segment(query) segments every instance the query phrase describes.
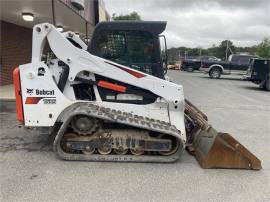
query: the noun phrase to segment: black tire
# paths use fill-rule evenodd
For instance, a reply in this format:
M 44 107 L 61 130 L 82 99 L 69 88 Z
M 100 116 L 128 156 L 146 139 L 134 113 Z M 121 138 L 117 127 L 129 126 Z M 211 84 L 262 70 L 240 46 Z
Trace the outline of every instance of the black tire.
M 221 75 L 222 72 L 220 68 L 216 67 L 214 67 L 214 69 L 213 67 L 209 73 L 209 76 L 213 79 L 219 79 Z
M 270 78 L 267 78 L 267 79 L 264 85 L 264 89 L 270 92 Z
M 195 69 L 191 66 L 188 66 L 187 68 L 187 72 L 193 72 L 194 70 Z

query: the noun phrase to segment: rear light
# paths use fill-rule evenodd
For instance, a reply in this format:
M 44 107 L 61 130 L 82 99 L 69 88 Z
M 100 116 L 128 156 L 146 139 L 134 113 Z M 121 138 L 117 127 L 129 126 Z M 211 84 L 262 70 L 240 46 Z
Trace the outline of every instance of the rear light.
M 21 91 L 20 76 L 19 67 L 16 67 L 13 72 L 14 91 L 16 100 L 16 105 L 17 117 L 18 121 L 22 122 L 23 124 L 24 120 L 23 109 L 22 98 Z

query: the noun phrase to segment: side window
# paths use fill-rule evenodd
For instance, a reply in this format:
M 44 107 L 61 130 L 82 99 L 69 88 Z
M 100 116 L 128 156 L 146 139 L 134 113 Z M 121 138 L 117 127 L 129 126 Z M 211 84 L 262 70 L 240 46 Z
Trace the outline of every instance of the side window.
M 152 34 L 148 32 L 144 31 L 122 31 L 111 30 L 107 31 L 103 31 L 97 38 L 97 48 L 96 52 L 97 56 L 116 62 L 123 65 L 126 65 L 134 69 L 150 74 L 154 74 L 153 67 L 154 69 L 153 63 L 156 63 L 154 45 L 154 40 Z
M 153 39 L 150 33 L 146 32 L 138 31 L 134 31 L 132 32 L 127 32 L 126 38 L 127 42 L 128 53 L 130 57 L 130 63 L 151 63 L 155 62 L 154 59 L 154 44 Z
M 239 63 L 245 65 L 249 64 L 250 57 L 249 57 L 244 56 L 239 58 L 239 60 L 240 58 Z
M 152 64 L 156 62 L 155 59 L 154 41 L 152 36 L 150 33 L 141 31 L 128 31 L 126 35 L 127 46 L 129 58 L 129 66 L 137 70 L 153 75 L 154 73 Z
M 233 63 L 238 63 L 239 61 L 239 56 L 232 56 L 231 54 L 230 58 L 231 56 L 231 60 L 229 60 Z
M 104 31 L 98 36 L 97 43 L 97 56 L 110 60 L 114 61 L 121 64 L 126 64 L 126 56 L 127 58 L 126 51 L 126 46 L 125 33 L 123 33 L 116 31 L 115 32 L 109 31 Z

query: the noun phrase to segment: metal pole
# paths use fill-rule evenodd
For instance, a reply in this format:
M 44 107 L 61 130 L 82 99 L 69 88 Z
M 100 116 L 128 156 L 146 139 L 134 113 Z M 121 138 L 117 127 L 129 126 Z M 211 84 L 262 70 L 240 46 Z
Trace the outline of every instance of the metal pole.
M 227 62 L 228 58 L 227 60 L 228 52 L 228 39 L 226 42 L 226 58 L 225 58 Z
M 53 25 L 56 26 L 55 15 L 55 9 L 54 0 L 52 0 L 52 15 L 53 21 Z
M 88 31 L 88 23 L 87 20 L 85 24 L 86 26 L 85 25 L 86 31 L 86 42 L 88 45 L 88 38 L 89 40 Z

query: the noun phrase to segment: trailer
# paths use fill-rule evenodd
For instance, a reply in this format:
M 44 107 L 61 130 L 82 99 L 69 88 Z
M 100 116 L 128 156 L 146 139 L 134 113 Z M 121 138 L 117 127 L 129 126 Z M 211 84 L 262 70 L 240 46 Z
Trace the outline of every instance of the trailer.
M 270 59 L 252 59 L 250 63 L 250 65 L 247 71 L 247 77 L 246 75 L 247 80 L 259 85 L 259 87 L 264 89 L 268 91 L 270 91 Z

